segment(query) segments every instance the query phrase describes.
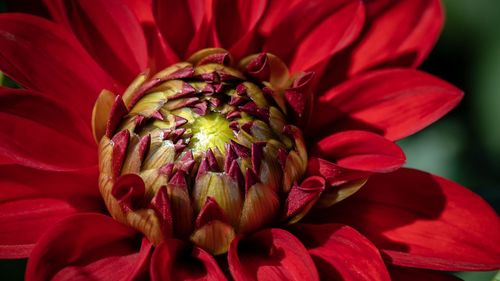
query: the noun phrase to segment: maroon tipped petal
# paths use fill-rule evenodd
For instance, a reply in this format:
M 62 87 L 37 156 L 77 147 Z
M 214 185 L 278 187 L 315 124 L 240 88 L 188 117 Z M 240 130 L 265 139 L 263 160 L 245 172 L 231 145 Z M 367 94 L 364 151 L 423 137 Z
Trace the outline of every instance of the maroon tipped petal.
M 145 185 L 141 177 L 135 174 L 128 174 L 118 177 L 112 188 L 111 193 L 115 198 L 118 202 L 120 206 L 125 213 L 132 210 L 135 210 L 137 206 L 135 204 L 141 200 L 144 196 L 145 192 Z
M 113 145 L 112 158 L 112 172 L 115 177 L 119 175 L 126 155 L 126 153 L 130 138 L 130 134 L 128 130 L 123 130 L 112 138 Z
M 205 203 L 199 213 L 197 218 L 196 219 L 196 227 L 199 228 L 208 223 L 212 221 L 217 220 L 226 223 L 230 222 L 229 221 L 224 212 L 214 199 L 211 197 L 207 197 Z

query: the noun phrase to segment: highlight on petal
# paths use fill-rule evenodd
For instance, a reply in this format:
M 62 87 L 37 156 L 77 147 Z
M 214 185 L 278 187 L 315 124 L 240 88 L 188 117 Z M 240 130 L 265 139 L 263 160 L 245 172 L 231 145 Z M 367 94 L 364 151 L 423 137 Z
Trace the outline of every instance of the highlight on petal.
M 334 1 L 342 4 L 333 13 L 329 15 L 308 32 L 298 45 L 290 65 L 291 71 L 323 71 L 319 66 L 324 67 L 331 57 L 348 46 L 357 38 L 363 27 L 365 20 L 365 10 L 363 1 Z
M 311 132 L 318 132 L 330 128 L 337 130 L 347 130 L 360 129 L 372 131 L 382 135 L 391 140 L 398 140 L 419 131 L 445 115 L 459 103 L 463 95 L 461 91 L 452 85 L 431 75 L 415 70 L 389 69 L 368 73 L 349 80 L 342 84 L 331 89 L 320 97 L 313 112 L 312 120 L 316 120 L 311 126 Z
M 151 259 L 150 272 L 151 280 L 154 281 L 199 280 L 213 280 L 222 281 L 227 280 L 214 258 L 210 254 L 199 248 L 190 246 L 185 242 L 179 240 L 167 239 L 155 249 Z
M 367 172 L 374 172 L 381 173 L 394 171 L 402 166 L 405 161 L 405 157 L 403 151 L 395 144 L 381 136 L 370 132 L 362 131 L 346 131 L 334 134 L 320 140 L 312 147 L 311 154 L 329 160 L 342 168 Z
M 283 3 L 276 1 L 270 4 L 270 11 L 264 16 L 259 29 L 266 39 L 263 50 L 278 56 L 284 61 L 289 64 L 293 61 L 292 67 L 294 71 L 301 70 L 306 71 L 301 67 L 311 67 L 332 55 L 335 52 L 341 49 L 354 40 L 362 25 L 364 14 L 360 1 L 343 0 L 339 1 L 287 1 Z M 310 53 L 319 54 L 308 61 L 302 60 L 303 53 L 307 53 L 307 57 L 315 56 Z M 319 48 L 318 52 L 309 53 L 305 50 L 313 45 L 315 50 Z M 320 36 L 323 36 L 322 47 L 316 44 Z
M 448 271 L 493 270 L 500 268 L 500 221 L 497 215 L 485 201 L 464 187 L 443 178 L 415 170 L 404 168 L 392 173 L 372 175 L 365 186 L 353 196 L 329 209 L 328 216 L 322 215 L 322 211 L 308 217 L 311 221 L 343 223 L 354 227 L 367 237 L 380 249 L 387 261 L 395 265 Z
M 228 255 L 229 269 L 235 281 L 262 280 L 312 280 L 320 280 L 315 266 L 311 258 L 306 249 L 298 239 L 290 233 L 281 229 L 266 229 L 258 232 L 242 240 L 238 239 L 234 240 L 229 249 Z
M 61 27 L 47 20 L 25 14 L 0 14 L 0 21 L 0 68 L 11 78 L 27 89 L 38 91 L 45 95 L 60 99 L 71 100 L 73 109 L 86 121 L 90 119 L 91 109 L 99 92 L 104 88 L 112 90 L 117 90 L 113 81 L 94 61 L 72 35 Z
M 417 67 L 427 56 L 437 41 L 444 22 L 444 13 L 439 0 L 414 0 L 404 1 L 392 0 L 381 2 L 366 2 L 367 16 L 367 26 L 352 50 L 349 54 L 350 58 L 349 76 L 369 69 L 377 66 L 409 67 Z
M 304 224 L 298 224 L 291 227 L 292 233 L 298 236 L 307 248 L 317 267 L 322 280 L 336 280 L 353 281 L 362 280 L 387 281 L 391 280 L 388 272 L 377 248 L 366 238 L 352 228 L 348 226 L 337 224 L 324 224 L 320 225 Z
M 152 245 L 144 242 L 141 247 L 141 241 L 134 230 L 123 225 L 104 215 L 87 213 L 72 216 L 55 225 L 39 240 L 32 253 L 28 262 L 25 279 L 34 281 L 50 280 L 54 279 L 61 280 L 121 280 L 140 275 L 145 269 L 145 265 Z

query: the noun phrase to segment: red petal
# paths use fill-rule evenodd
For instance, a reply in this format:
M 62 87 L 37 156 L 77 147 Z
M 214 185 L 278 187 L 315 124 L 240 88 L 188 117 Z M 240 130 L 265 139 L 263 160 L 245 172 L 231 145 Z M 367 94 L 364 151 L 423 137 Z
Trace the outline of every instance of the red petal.
M 393 0 L 382 2 L 367 2 L 367 27 L 361 36 L 361 40 L 356 45 L 350 55 L 350 64 L 349 75 L 378 66 L 386 66 L 416 67 L 426 58 L 438 39 L 444 20 L 444 14 L 439 0 L 416 0 L 404 1 Z
M 68 202 L 63 200 L 50 198 L 26 198 L 7 201 L 0 200 L 0 225 L 3 225 L 0 229 L 0 258 L 20 258 L 27 257 L 30 253 L 35 243 L 42 234 L 55 223 L 67 216 L 82 211 L 73 206 Z
M 313 113 L 312 120 L 318 120 L 312 124 L 312 132 L 318 132 L 327 128 L 334 128 L 335 130 L 356 129 L 370 130 L 383 135 L 390 140 L 398 140 L 419 131 L 443 116 L 458 104 L 463 95 L 461 91 L 448 83 L 425 73 L 413 70 L 398 70 L 393 69 L 373 72 L 362 75 L 348 81 L 330 90 L 320 98 Z
M 393 173 L 372 175 L 364 187 L 353 196 L 332 207 L 327 217 L 317 213 L 315 220 L 344 223 L 353 226 L 366 236 L 386 254 L 390 262 L 397 265 L 450 271 L 473 270 L 492 270 L 500 268 L 500 221 L 494 210 L 478 196 L 467 189 L 448 180 L 420 171 L 409 169 L 401 169 Z
M 152 2 L 150 1 L 136 0 L 125 0 L 124 2 L 126 3 L 130 10 L 131 11 L 135 13 L 141 23 L 146 23 L 153 22 L 154 20 L 152 12 Z
M 0 112 L 0 122 L 2 125 L 2 130 L 0 130 L 0 164 L 17 164 L 38 169 L 58 171 L 63 171 L 76 170 L 85 167 L 94 166 L 97 162 L 95 148 L 63 133 L 60 130 L 49 127 L 39 121 L 34 121 L 6 113 Z M 39 118 L 43 119 L 43 115 Z
M 395 144 L 380 136 L 373 133 L 362 131 L 346 131 L 331 135 L 317 142 L 312 148 L 312 155 L 321 157 L 335 163 L 339 166 L 343 168 L 362 171 L 373 172 L 389 172 L 399 168 L 405 163 L 405 157 L 403 151 Z
M 88 169 L 65 172 L 55 171 L 45 171 L 14 165 L 2 165 L 0 168 L 0 202 L 5 202 L 23 199 L 42 197 L 48 197 L 66 200 L 75 206 L 89 206 L 84 209 L 93 210 L 100 210 L 102 205 L 101 196 L 97 188 L 98 167 L 92 167 Z
M 267 229 L 256 233 L 242 240 L 237 239 L 233 240 L 228 253 L 229 268 L 235 281 L 257 280 L 261 281 L 274 280 L 294 280 L 298 281 L 307 280 L 319 280 L 318 274 L 315 266 L 310 256 L 302 243 L 294 236 L 288 232 L 280 229 Z
M 251 53 L 249 50 L 252 46 L 255 47 L 256 40 L 255 36 L 256 26 L 263 14 L 267 4 L 267 0 L 240 0 L 236 1 L 232 0 L 216 0 L 214 3 L 214 18 L 217 34 L 222 46 L 230 51 L 232 55 L 238 58 Z M 252 52 L 257 52 L 254 48 Z
M 166 41 L 180 58 L 186 57 L 190 53 L 209 46 L 209 39 L 212 35 L 212 7 L 205 2 L 191 1 L 159 0 L 154 2 L 153 13 L 158 27 Z M 217 44 L 211 44 L 211 47 L 217 47 Z M 173 28 L 179 26 L 183 28 Z
M 131 278 L 139 272 L 138 268 L 142 268 L 150 251 L 150 245 L 144 244 L 140 252 L 140 241 L 136 236 L 135 231 L 115 221 L 111 218 L 103 215 L 90 213 L 72 216 L 62 221 L 49 230 L 37 243 L 29 259 L 25 279 L 34 281 L 39 280 L 120 280 Z
M 83 120 L 76 115 L 71 106 L 66 106 L 61 102 L 38 93 L 20 89 L 0 88 L 0 112 L 7 113 L 23 119 L 34 120 L 43 125 L 58 131 L 73 139 L 88 145 L 95 149 L 95 142 L 92 136 L 89 125 L 88 120 Z
M 313 225 L 303 224 L 299 224 L 292 227 L 293 233 L 299 237 L 306 247 L 311 255 L 319 271 L 322 280 L 342 280 L 347 281 L 370 280 L 376 281 L 385 280 L 390 281 L 389 274 L 377 248 L 366 238 L 350 227 L 344 225 L 334 224 Z
M 371 173 L 357 170 L 353 170 L 347 169 L 323 159 L 315 157 L 310 157 L 308 161 L 307 170 L 307 175 L 320 175 L 325 178 L 328 183 L 332 186 L 337 186 L 346 183 L 350 181 L 356 180 L 368 177 Z
M 146 42 L 141 26 L 137 18 L 131 10 L 120 0 L 88 0 L 86 1 L 46 1 L 52 13 L 54 18 L 67 26 L 76 36 L 96 61 L 113 77 L 123 85 L 127 85 L 142 71 L 147 67 L 148 57 Z
M 33 16 L 17 14 L 1 14 L 0 20 L 0 67 L 5 73 L 26 88 L 42 92 L 43 94 L 67 101 L 71 101 L 71 106 L 77 110 L 84 120 L 90 120 L 94 102 L 100 91 L 105 88 L 115 91 L 116 90 L 111 79 L 92 59 L 74 38 L 62 28 L 53 23 Z
M 452 275 L 439 272 L 435 272 L 426 270 L 406 268 L 395 267 L 390 269 L 390 273 L 392 281 L 423 281 L 421 280 L 430 281 L 458 281 L 463 280 Z
M 326 65 L 331 56 L 343 49 L 353 42 L 357 37 L 363 26 L 365 18 L 365 9 L 362 1 L 340 1 L 341 3 L 335 11 L 323 20 L 317 24 L 314 28 L 310 29 L 303 39 L 298 42 L 299 44 L 296 50 L 291 63 L 290 68 L 292 72 L 299 71 L 309 71 L 313 70 L 318 71 L 318 65 L 322 64 Z
M 298 220 L 307 212 L 318 199 L 321 194 L 325 189 L 325 180 L 321 177 L 315 176 L 307 177 L 300 185 L 296 184 L 293 185 L 286 199 L 284 209 L 284 214 L 285 218 L 290 219 L 295 216 L 299 216 Z
M 191 249 L 188 244 L 179 240 L 168 239 L 155 249 L 151 261 L 150 273 L 152 281 L 165 281 L 188 280 L 197 281 L 195 280 L 218 281 L 222 281 L 227 280 L 213 257 L 202 249 L 196 247 Z

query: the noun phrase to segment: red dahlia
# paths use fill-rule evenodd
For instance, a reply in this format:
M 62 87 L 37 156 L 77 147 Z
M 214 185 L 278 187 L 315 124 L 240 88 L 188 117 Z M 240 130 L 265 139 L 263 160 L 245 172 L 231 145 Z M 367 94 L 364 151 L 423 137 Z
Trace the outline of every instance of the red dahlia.
M 0 14 L 0 69 L 25 89 L 0 88 L 0 184 L 0 258 L 29 258 L 26 280 L 397 280 L 452 280 L 456 278 L 434 271 L 491 270 L 500 268 L 500 223 L 497 215 L 483 200 L 460 185 L 434 175 L 402 167 L 406 157 L 394 142 L 418 131 L 448 113 L 462 99 L 462 92 L 444 81 L 415 69 L 429 53 L 440 31 L 443 17 L 439 0 L 372 1 L 346 0 L 325 1 L 281 0 L 146 1 L 92 0 L 84 1 L 45 1 L 51 20 L 24 14 Z

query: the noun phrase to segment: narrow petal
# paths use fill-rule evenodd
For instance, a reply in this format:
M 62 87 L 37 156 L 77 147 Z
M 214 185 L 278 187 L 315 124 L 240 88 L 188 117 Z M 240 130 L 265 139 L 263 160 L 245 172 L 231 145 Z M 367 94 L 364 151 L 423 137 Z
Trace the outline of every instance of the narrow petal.
M 284 230 L 278 229 L 267 229 L 256 233 L 243 240 L 235 239 L 231 245 L 228 254 L 229 269 L 235 281 L 240 281 L 257 280 L 261 281 L 274 280 L 319 280 L 318 274 L 314 263 L 303 244 L 294 236 L 290 233 Z
M 41 198 L 27 198 L 0 202 L 0 223 L 2 226 L 0 229 L 0 258 L 23 258 L 28 256 L 37 241 L 42 234 L 55 223 L 68 216 L 83 211 L 71 205 L 68 201 L 57 199 L 39 197 Z
M 91 213 L 71 216 L 57 224 L 46 233 L 38 242 L 29 259 L 25 279 L 33 281 L 40 280 L 123 280 L 138 274 L 137 267 L 142 267 L 150 250 L 150 245 L 144 243 L 141 252 L 141 241 L 133 230 L 115 221 L 110 217 Z
M 148 61 L 148 56 L 146 42 L 140 23 L 135 14 L 121 0 L 90 0 L 88 1 L 46 1 L 55 19 L 64 24 L 73 32 L 92 57 L 114 78 L 123 85 L 128 85 L 136 75 L 145 69 Z
M 402 1 L 393 0 L 382 2 L 367 2 L 367 26 L 351 54 L 349 74 L 352 75 L 376 66 L 417 67 L 427 56 L 437 41 L 444 22 L 444 14 L 439 0 L 418 0 Z
M 310 30 L 300 42 L 295 51 L 290 67 L 291 71 L 320 71 L 319 65 L 325 66 L 332 56 L 345 48 L 355 40 L 362 29 L 365 18 L 365 9 L 362 1 L 339 1 L 342 3 L 338 9 L 327 17 L 316 26 Z
M 391 140 L 398 140 L 419 131 L 445 115 L 458 104 L 463 95 L 461 91 L 448 83 L 428 74 L 414 70 L 391 69 L 368 73 L 357 77 L 331 89 L 320 97 L 313 114 L 312 120 L 317 120 L 312 126 L 311 132 L 317 132 L 329 128 L 337 130 L 362 129 L 372 131 L 380 134 Z
M 388 272 L 378 250 L 370 241 L 355 230 L 348 226 L 336 224 L 311 225 L 307 224 L 298 224 L 291 227 L 292 232 L 303 242 L 313 259 L 320 274 L 321 280 L 333 280 L 356 281 L 360 280 L 387 281 L 391 280 Z
M 463 279 L 461 279 L 450 274 L 446 274 L 441 272 L 437 272 L 426 270 L 408 268 L 400 267 L 394 267 L 390 269 L 390 273 L 392 281 L 419 281 L 423 280 L 430 281 L 459 281 Z
M 382 137 L 376 134 L 364 131 L 346 131 L 334 134 L 320 140 L 311 148 L 313 156 L 319 156 L 332 162 L 343 168 L 348 169 L 369 172 L 391 172 L 401 167 L 405 161 L 405 157 L 403 152 L 397 145 Z
M 93 104 L 101 89 L 105 88 L 115 90 L 114 82 L 91 58 L 72 35 L 61 27 L 46 20 L 32 16 L 19 14 L 1 14 L 0 19 L 0 69 L 17 82 L 28 89 L 38 91 L 44 94 L 58 99 L 62 98 L 66 101 L 71 101 L 71 105 L 85 121 L 90 120 Z
M 192 248 L 185 242 L 178 240 L 168 239 L 156 248 L 152 256 L 150 268 L 151 280 L 156 281 L 196 280 L 219 281 L 227 280 L 213 257 L 209 254 L 201 249 L 196 247 Z
M 500 268 L 500 222 L 498 216 L 484 200 L 464 187 L 445 179 L 420 171 L 409 169 L 401 169 L 393 173 L 373 175 L 362 189 L 353 196 L 332 207 L 328 213 L 328 218 L 320 213 L 309 216 L 312 220 L 343 223 L 353 226 L 370 239 L 383 253 L 389 262 L 395 265 L 451 271 L 476 270 L 494 270 Z

